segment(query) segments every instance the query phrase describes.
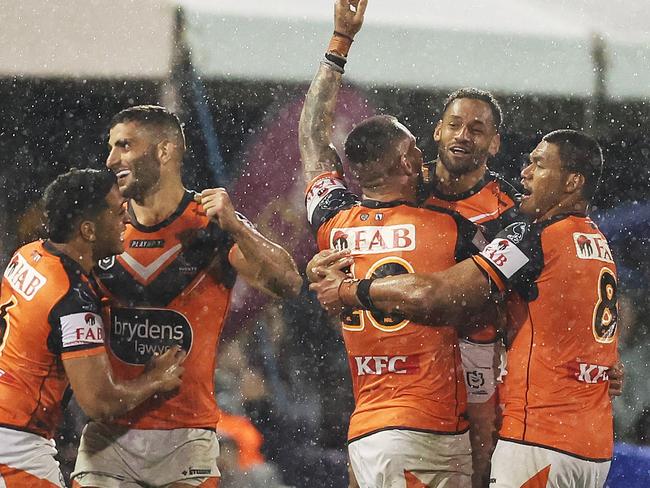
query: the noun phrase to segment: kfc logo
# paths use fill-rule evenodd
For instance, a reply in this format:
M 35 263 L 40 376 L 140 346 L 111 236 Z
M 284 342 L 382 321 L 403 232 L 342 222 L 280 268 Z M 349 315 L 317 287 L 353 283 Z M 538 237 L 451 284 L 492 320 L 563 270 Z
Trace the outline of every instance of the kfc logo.
M 569 366 L 571 376 L 576 377 L 577 381 L 593 384 L 605 382 L 609 380 L 608 372 L 610 368 L 607 366 L 584 363 L 574 363 Z
M 414 360 L 410 360 L 409 356 L 357 356 L 353 358 L 356 366 L 357 376 L 372 375 L 381 375 L 389 373 L 398 374 L 408 374 L 420 369 Z

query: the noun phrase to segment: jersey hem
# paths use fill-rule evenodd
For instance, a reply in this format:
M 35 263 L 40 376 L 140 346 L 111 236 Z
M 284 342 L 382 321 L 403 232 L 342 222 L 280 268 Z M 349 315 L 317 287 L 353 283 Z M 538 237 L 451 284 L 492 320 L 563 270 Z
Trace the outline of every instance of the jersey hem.
M 584 456 L 579 455 L 575 453 L 550 446 L 538 443 L 531 442 L 518 439 L 509 438 L 499 435 L 497 439 L 518 444 L 541 448 L 557 452 L 563 454 L 585 461 L 598 463 L 611 462 L 613 458 L 592 458 Z
M 439 435 L 460 435 L 465 433 L 469 431 L 469 427 L 459 431 L 439 431 L 431 429 L 426 429 L 409 427 L 401 426 L 390 426 L 378 429 L 356 436 L 352 438 L 348 439 L 347 444 L 357 441 L 361 439 L 380 432 L 390 430 L 411 431 L 415 432 L 428 433 Z

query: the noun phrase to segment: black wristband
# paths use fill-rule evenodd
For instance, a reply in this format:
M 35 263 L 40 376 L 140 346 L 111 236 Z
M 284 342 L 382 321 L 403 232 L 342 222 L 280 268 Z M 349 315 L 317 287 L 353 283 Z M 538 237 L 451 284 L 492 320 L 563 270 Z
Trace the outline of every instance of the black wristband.
M 357 288 L 356 295 L 359 301 L 363 306 L 367 310 L 377 310 L 370 296 L 370 287 L 373 281 L 372 279 L 363 279 L 358 282 Z
M 330 52 L 326 52 L 328 53 L 325 53 L 325 58 L 329 61 L 340 67 L 343 70 L 347 61 L 348 60 L 344 57 Z

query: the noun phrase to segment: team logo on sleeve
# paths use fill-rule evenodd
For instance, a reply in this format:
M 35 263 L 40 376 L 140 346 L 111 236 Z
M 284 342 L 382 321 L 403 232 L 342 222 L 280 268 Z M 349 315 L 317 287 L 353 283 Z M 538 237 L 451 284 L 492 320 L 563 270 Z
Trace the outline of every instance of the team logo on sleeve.
M 573 233 L 573 238 L 575 245 L 577 257 L 581 259 L 594 260 L 610 263 L 614 262 L 610 248 L 605 238 L 600 234 Z
M 410 251 L 415 249 L 416 245 L 416 227 L 412 224 L 399 224 L 401 225 L 379 226 L 365 226 L 345 228 L 334 228 L 330 234 L 330 248 L 341 249 L 349 248 L 352 254 L 375 254 L 399 251 Z
M 529 259 L 514 243 L 507 239 L 501 238 L 496 238 L 482 250 L 480 254 L 496 267 L 507 279 L 511 277 L 528 263 Z
M 305 201 L 307 212 L 309 222 L 313 223 L 313 216 L 316 209 L 324 203 L 330 196 L 334 190 L 346 190 L 346 187 L 344 183 L 341 179 L 331 176 L 324 176 L 319 178 L 312 184 L 307 193 Z
M 111 312 L 111 318 L 109 338 L 108 342 L 111 350 L 116 357 L 127 364 L 136 365 L 144 365 L 156 354 L 161 354 L 174 345 L 179 345 L 188 353 L 192 346 L 193 332 L 190 324 L 186 317 L 177 311 L 165 309 L 114 308 Z
M 63 348 L 96 344 L 102 344 L 104 341 L 103 328 L 103 322 L 101 316 L 95 313 L 89 312 L 81 312 L 60 317 L 62 344 Z
M 18 253 L 12 259 L 6 269 L 4 275 L 13 289 L 21 296 L 30 302 L 39 290 L 46 284 L 47 280 L 44 276 L 33 268 L 22 255 Z

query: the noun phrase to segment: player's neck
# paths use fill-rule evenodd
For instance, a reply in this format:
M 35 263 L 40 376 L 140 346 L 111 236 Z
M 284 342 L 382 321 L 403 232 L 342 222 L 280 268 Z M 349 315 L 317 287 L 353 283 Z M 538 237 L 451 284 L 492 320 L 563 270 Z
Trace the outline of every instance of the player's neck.
M 399 184 L 398 178 L 396 177 L 390 182 L 392 183 L 369 186 L 363 186 L 362 191 L 364 199 L 368 199 L 383 202 L 402 201 L 413 202 L 413 203 L 417 201 L 417 186 L 410 181 L 404 181 L 403 185 Z
M 582 199 L 576 200 L 573 198 L 567 198 L 550 209 L 544 214 L 536 219 L 537 222 L 542 222 L 550 219 L 558 215 L 573 213 L 587 214 L 589 206 L 589 204 Z
M 130 204 L 138 223 L 145 226 L 151 226 L 156 225 L 162 222 L 175 212 L 183 198 L 186 191 L 182 184 L 180 178 L 171 180 L 161 180 L 160 184 L 150 193 L 138 201 L 131 199 Z
M 92 248 L 88 242 L 79 240 L 81 239 L 79 238 L 66 243 L 55 243 L 49 240 L 49 244 L 59 252 L 65 255 L 80 265 L 86 274 L 89 274 L 96 263 L 93 257 Z
M 450 173 L 446 167 L 438 160 L 436 165 L 435 180 L 435 188 L 441 193 L 445 195 L 457 195 L 465 193 L 475 187 L 484 176 L 487 170 L 486 164 L 483 164 L 474 170 L 460 175 Z

